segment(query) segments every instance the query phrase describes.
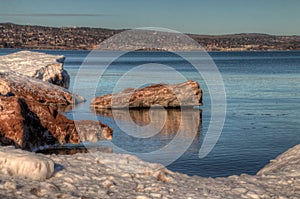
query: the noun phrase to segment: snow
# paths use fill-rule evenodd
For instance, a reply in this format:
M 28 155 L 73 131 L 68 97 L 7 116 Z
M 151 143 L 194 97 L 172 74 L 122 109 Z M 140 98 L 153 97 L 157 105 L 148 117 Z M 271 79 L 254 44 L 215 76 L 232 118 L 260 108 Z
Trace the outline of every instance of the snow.
M 10 147 L 6 148 L 7 147 L 0 147 L 0 173 L 7 174 L 11 176 L 17 176 L 29 178 L 35 180 L 44 180 L 51 177 L 54 172 L 54 163 L 51 159 L 32 153 L 20 150 L 21 149 L 14 149 Z

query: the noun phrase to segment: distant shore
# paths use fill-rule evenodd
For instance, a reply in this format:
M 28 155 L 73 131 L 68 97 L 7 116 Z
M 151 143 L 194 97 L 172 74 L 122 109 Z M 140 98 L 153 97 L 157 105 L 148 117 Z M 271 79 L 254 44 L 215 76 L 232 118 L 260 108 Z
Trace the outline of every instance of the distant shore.
M 0 48 L 26 49 L 45 50 L 91 50 L 96 49 L 99 44 L 109 38 L 126 30 L 116 30 L 99 28 L 77 27 L 64 27 L 60 28 L 54 27 L 35 26 L 27 25 L 18 25 L 10 23 L 0 23 Z M 289 51 L 300 50 L 300 36 L 278 36 L 265 34 L 251 33 L 245 33 L 241 34 L 221 35 L 207 35 L 185 34 L 197 42 L 207 51 Z M 165 42 L 170 44 L 164 49 L 147 48 L 138 50 L 145 51 L 161 51 L 171 49 L 175 49 L 179 51 L 188 51 L 190 46 L 180 46 L 171 38 L 165 37 Z M 128 49 L 113 45 L 105 48 L 104 50 L 131 50 L 129 47 Z M 129 39 L 127 43 L 133 43 Z M 126 42 L 123 46 L 127 46 Z
M 10 50 L 14 52 L 17 51 L 46 51 L 44 52 L 51 51 L 73 51 L 84 51 L 89 52 L 93 50 L 98 50 L 96 49 L 43 49 L 37 48 L 39 49 L 29 48 L 0 48 L 0 50 Z M 252 53 L 259 52 L 295 52 L 300 51 L 300 49 L 298 50 L 247 50 L 241 51 L 237 50 L 217 51 L 206 51 L 209 53 L 221 53 L 226 52 L 230 53 L 249 52 L 254 52 Z M 136 50 L 136 52 L 167 52 L 169 51 L 163 50 Z M 115 52 L 119 50 L 103 50 L 103 52 L 107 51 L 108 52 Z M 174 51 L 177 52 L 187 52 L 185 51 Z M 122 51 L 121 49 L 120 51 Z

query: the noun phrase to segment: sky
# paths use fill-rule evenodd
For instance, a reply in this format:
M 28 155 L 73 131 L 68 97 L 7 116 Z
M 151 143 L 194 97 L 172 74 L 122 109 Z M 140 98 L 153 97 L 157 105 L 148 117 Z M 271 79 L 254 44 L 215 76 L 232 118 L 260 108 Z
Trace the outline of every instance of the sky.
M 160 27 L 174 30 L 185 33 L 208 34 L 217 35 L 222 34 L 245 33 L 264 33 L 278 35 L 300 35 L 300 0 L 82 0 L 0 0 L 0 23 L 9 22 L 20 24 L 52 26 L 73 26 L 96 27 L 119 29 L 128 29 L 146 27 Z

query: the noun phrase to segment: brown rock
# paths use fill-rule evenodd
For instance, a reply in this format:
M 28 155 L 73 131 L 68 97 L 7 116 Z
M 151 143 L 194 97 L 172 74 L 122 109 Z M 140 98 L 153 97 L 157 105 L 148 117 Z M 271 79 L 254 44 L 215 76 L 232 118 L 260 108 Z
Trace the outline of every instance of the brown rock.
M 36 143 L 41 143 L 47 141 L 48 143 L 53 144 L 57 141 L 54 137 L 49 135 L 49 140 L 47 137 L 47 129 L 42 126 L 40 121 L 36 114 L 31 111 L 27 105 L 24 100 L 17 97 L 0 97 L 1 116 L 0 117 L 1 124 L 0 129 L 0 135 L 1 139 L 0 140 L 3 145 L 15 145 L 22 148 L 30 148 L 36 145 Z
M 16 95 L 25 99 L 32 100 L 45 104 L 52 104 L 65 106 L 71 104 L 76 104 L 84 101 L 84 98 L 78 95 L 74 94 L 63 88 L 59 86 L 54 85 L 50 83 L 35 79 L 19 74 L 12 72 L 6 72 L 2 73 L 0 70 L 0 94 L 5 95 L 12 93 Z
M 108 125 L 102 123 L 98 121 L 82 120 L 84 121 L 75 121 L 75 124 L 77 132 L 79 133 L 80 139 L 83 142 L 87 141 L 92 142 L 96 142 L 100 140 L 111 140 L 112 138 L 112 129 L 109 128 Z
M 148 86 L 144 88 L 138 89 L 126 89 L 120 93 L 114 94 L 105 95 L 100 97 L 97 97 L 92 100 L 91 105 L 94 109 L 107 109 L 114 108 L 119 109 L 128 107 L 131 108 L 148 108 L 158 106 L 162 106 L 166 108 L 176 108 L 190 106 L 197 106 L 202 105 L 202 91 L 200 88 L 198 83 L 190 80 L 186 82 L 178 84 L 169 85 L 163 84 L 159 84 Z
M 0 96 L 0 120 L 1 124 L 0 129 L 0 143 L 4 145 L 15 145 L 21 148 L 31 150 L 35 149 L 41 146 L 58 144 L 71 143 L 76 144 L 80 142 L 80 137 L 85 134 L 85 132 L 93 133 L 97 134 L 96 138 L 103 139 L 112 139 L 112 130 L 105 125 L 99 122 L 89 121 L 81 121 L 75 122 L 68 119 L 53 108 L 45 106 L 34 101 L 27 100 L 14 96 L 8 97 Z M 88 130 L 92 123 L 94 128 L 90 131 Z M 84 128 L 79 126 L 89 124 Z M 98 127 L 96 132 L 95 128 L 96 124 Z M 83 141 L 88 141 L 85 137 Z M 94 138 L 93 141 L 97 141 Z

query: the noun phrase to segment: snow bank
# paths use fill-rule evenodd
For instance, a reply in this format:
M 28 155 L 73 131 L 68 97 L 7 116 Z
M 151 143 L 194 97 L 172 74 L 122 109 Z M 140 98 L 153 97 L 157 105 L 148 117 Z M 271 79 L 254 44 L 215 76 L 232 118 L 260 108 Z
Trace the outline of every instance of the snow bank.
M 44 180 L 51 177 L 54 172 L 54 162 L 50 159 L 49 159 L 44 156 L 37 155 L 37 154 L 24 151 L 15 149 L 11 147 L 0 147 L 0 172 L 4 174 L 8 174 L 12 176 L 19 176 L 29 178 L 35 180 Z

